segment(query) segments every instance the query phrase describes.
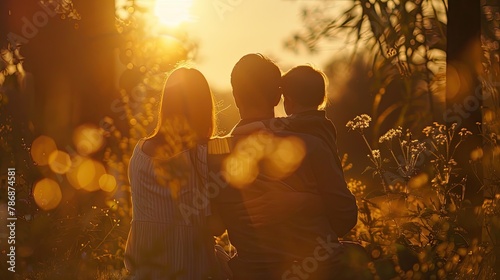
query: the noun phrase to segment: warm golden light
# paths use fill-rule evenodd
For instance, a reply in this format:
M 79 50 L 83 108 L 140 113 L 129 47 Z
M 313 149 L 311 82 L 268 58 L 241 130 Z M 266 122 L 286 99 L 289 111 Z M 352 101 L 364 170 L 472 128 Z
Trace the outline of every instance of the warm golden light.
M 44 210 L 51 210 L 57 207 L 61 201 L 62 195 L 59 184 L 51 179 L 46 178 L 41 180 L 36 183 L 33 192 L 33 196 L 37 205 Z
M 264 131 L 260 131 L 249 136 L 239 142 L 231 154 L 224 160 L 222 168 L 224 172 L 224 178 L 232 185 L 238 187 L 245 187 L 252 183 L 257 177 L 260 171 L 273 179 L 281 179 L 287 177 L 297 169 L 304 159 L 306 150 L 304 144 L 301 139 L 294 137 L 276 137 L 271 134 Z
M 115 177 L 109 174 L 103 174 L 99 179 L 99 185 L 102 190 L 108 192 L 113 192 L 116 188 L 116 181 Z
M 103 165 L 99 162 L 91 159 L 85 159 L 78 168 L 77 176 L 78 185 L 85 190 L 90 192 L 99 190 L 100 186 L 99 181 L 102 175 L 105 174 L 105 169 Z
M 239 187 L 244 187 L 253 182 L 256 178 L 258 174 L 259 170 L 256 159 L 250 159 L 240 155 L 232 155 L 226 159 L 223 163 L 224 176 L 228 183 L 234 186 Z
M 73 141 L 79 154 L 86 156 L 91 154 L 99 150 L 104 144 L 104 138 L 100 128 L 92 124 L 84 124 L 75 129 L 73 136 Z
M 416 189 L 424 187 L 428 185 L 429 181 L 429 176 L 425 173 L 421 173 L 417 175 L 413 177 L 412 177 L 408 183 L 409 188 Z
M 64 174 L 69 171 L 70 168 L 72 163 L 71 162 L 70 155 L 65 152 L 58 150 L 56 150 L 51 153 L 49 157 L 48 162 L 50 169 L 54 172 L 60 174 Z
M 100 190 L 101 188 L 101 178 L 106 172 L 104 166 L 99 162 L 89 158 L 77 158 L 75 160 L 76 164 L 65 174 L 70 184 L 76 189 L 82 189 L 90 192 Z M 109 183 L 106 182 L 106 184 L 111 184 L 111 180 Z
M 192 4 L 192 0 L 156 0 L 154 11 L 155 16 L 157 16 L 158 20 L 163 24 L 170 27 L 175 27 L 183 23 L 188 22 L 192 20 L 191 11 Z
M 277 179 L 281 179 L 288 176 L 296 170 L 300 165 L 305 156 L 306 151 L 305 146 L 301 139 L 294 137 L 286 137 L 288 138 L 279 139 L 275 140 L 275 149 L 269 154 L 267 154 L 267 168 L 266 173 L 269 174 Z
M 51 138 L 47 136 L 41 135 L 32 142 L 31 150 L 31 154 L 32 158 L 38 165 L 43 166 L 47 165 L 49 162 L 49 157 L 51 153 L 57 150 L 57 147 L 55 141 Z
M 77 176 L 79 167 L 80 166 L 83 159 L 81 156 L 77 156 L 74 164 L 70 170 L 65 174 L 67 179 L 71 186 L 75 188 L 76 189 L 81 189 L 81 187 L 78 182 Z
M 480 160 L 483 156 L 483 149 L 481 148 L 477 148 L 472 151 L 471 150 L 470 157 L 472 161 L 476 161 Z

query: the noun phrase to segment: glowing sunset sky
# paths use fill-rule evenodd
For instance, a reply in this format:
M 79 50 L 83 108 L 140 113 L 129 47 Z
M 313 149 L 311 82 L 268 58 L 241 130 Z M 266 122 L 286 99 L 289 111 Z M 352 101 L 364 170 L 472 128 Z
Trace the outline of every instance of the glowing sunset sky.
M 305 5 L 315 4 L 316 1 L 304 0 L 192 0 L 191 14 L 193 20 L 185 25 L 193 40 L 199 42 L 199 47 L 196 65 L 205 75 L 214 89 L 229 90 L 231 85 L 229 80 L 231 69 L 241 56 L 248 53 L 259 52 L 269 56 L 278 63 L 282 70 L 286 71 L 293 66 L 300 64 L 311 63 L 318 67 L 322 67 L 330 57 L 339 53 L 342 45 L 335 47 L 330 43 L 316 55 L 309 55 L 304 48 L 298 55 L 283 48 L 285 39 L 290 37 L 294 31 L 301 29 L 300 13 L 301 9 Z M 341 7 L 343 1 L 337 1 L 332 7 Z

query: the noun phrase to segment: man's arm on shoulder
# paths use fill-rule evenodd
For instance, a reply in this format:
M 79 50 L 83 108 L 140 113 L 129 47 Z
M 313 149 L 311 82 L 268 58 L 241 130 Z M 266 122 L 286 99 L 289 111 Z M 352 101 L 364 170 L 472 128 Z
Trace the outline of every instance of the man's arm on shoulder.
M 317 193 L 299 192 L 292 189 L 285 183 L 279 180 L 269 180 L 258 177 L 251 185 L 249 190 L 262 191 L 261 195 L 251 195 L 245 198 L 237 194 L 245 189 L 232 188 L 224 179 L 221 170 L 223 161 L 232 152 L 233 140 L 229 137 L 210 139 L 208 147 L 209 182 L 218 190 L 216 196 L 211 198 L 212 206 L 212 212 L 216 219 L 220 212 L 219 207 L 231 202 L 231 216 L 237 216 L 240 220 L 251 224 L 255 227 L 261 227 L 270 225 L 280 223 L 293 217 L 298 213 L 319 213 L 324 211 L 322 205 L 322 199 Z M 218 221 L 214 219 L 215 226 L 219 230 L 224 221 Z

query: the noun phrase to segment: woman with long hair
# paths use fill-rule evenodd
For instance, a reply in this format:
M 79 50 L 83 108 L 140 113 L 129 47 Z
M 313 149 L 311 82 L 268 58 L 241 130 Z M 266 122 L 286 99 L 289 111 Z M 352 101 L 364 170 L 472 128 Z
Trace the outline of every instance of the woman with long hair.
M 173 71 L 167 79 L 159 108 L 158 125 L 150 136 L 139 141 L 135 148 L 129 164 L 129 178 L 131 189 L 133 211 L 132 220 L 125 253 L 125 266 L 136 279 L 217 279 L 217 267 L 214 252 L 214 239 L 208 225 L 208 218 L 211 214 L 208 199 L 202 195 L 207 184 L 207 143 L 214 131 L 214 102 L 208 83 L 202 73 L 197 70 L 183 67 Z

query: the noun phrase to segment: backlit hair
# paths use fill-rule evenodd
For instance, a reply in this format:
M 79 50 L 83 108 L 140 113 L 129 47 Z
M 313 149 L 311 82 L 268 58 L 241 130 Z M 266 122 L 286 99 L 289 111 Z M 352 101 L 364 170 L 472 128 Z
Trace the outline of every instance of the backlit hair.
M 323 72 L 308 65 L 302 65 L 293 68 L 283 75 L 282 82 L 283 96 L 290 99 L 304 107 L 318 107 L 320 110 L 324 106 L 326 98 L 327 77 Z
M 263 102 L 267 104 L 272 104 L 280 94 L 281 71 L 275 63 L 267 57 L 261 54 L 255 53 L 257 54 L 248 54 L 242 57 L 235 65 L 231 74 L 231 83 L 234 93 L 238 95 L 241 100 L 243 100 L 245 105 L 252 106 L 261 105 Z
M 176 134 L 187 133 L 190 138 L 194 136 L 196 143 L 205 142 L 213 135 L 215 128 L 215 118 L 213 97 L 210 88 L 206 79 L 200 71 L 190 68 L 182 67 L 172 71 L 165 84 L 159 107 L 159 116 L 157 126 L 151 138 L 161 131 L 167 134 L 171 133 Z

